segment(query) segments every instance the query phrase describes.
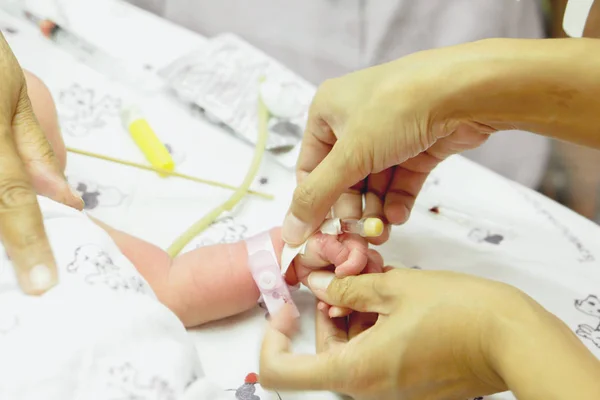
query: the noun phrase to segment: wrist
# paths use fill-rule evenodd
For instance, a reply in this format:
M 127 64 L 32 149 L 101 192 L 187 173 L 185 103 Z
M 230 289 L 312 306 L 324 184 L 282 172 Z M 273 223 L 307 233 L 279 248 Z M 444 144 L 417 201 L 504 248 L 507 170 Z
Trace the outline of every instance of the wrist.
M 490 367 L 503 381 L 508 389 L 512 391 L 517 398 L 524 400 L 542 398 L 563 399 L 572 398 L 574 393 L 583 398 L 600 398 L 600 363 L 571 330 L 560 320 L 528 296 L 517 289 L 508 286 L 504 288 L 505 300 L 500 308 L 492 315 L 486 349 L 486 358 Z
M 600 41 L 592 39 L 556 39 L 538 40 L 516 39 L 486 39 L 481 41 L 455 46 L 444 55 L 440 53 L 437 58 L 447 57 L 443 69 L 433 67 L 435 86 L 439 91 L 435 114 L 437 120 L 445 123 L 473 123 L 488 127 L 492 131 L 514 129 L 524 130 L 561 139 L 566 134 L 579 143 L 600 146 L 600 136 L 593 130 L 600 122 L 597 107 L 600 103 L 593 95 L 600 90 L 600 81 L 596 71 L 600 68 L 600 56 L 596 55 L 600 47 Z
M 495 373 L 504 381 L 509 380 L 510 371 L 521 354 L 525 346 L 533 344 L 540 333 L 552 330 L 548 325 L 552 325 L 551 317 L 545 309 L 518 289 L 508 285 L 500 284 L 500 297 L 502 301 L 490 315 L 486 345 L 486 360 Z

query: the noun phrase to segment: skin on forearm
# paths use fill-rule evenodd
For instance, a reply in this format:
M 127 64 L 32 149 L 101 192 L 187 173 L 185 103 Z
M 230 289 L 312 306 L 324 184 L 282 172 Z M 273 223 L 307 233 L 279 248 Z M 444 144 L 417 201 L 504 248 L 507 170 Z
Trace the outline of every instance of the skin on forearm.
M 160 301 L 174 312 L 187 327 L 197 326 L 207 322 L 223 318 L 249 310 L 256 305 L 260 294 L 247 266 L 247 256 L 244 242 L 203 247 L 183 254 L 173 259 L 163 250 L 154 245 L 113 228 L 98 220 L 90 217 L 94 222 L 108 233 L 124 255 L 135 267 L 152 288 Z
M 504 311 L 497 314 L 491 348 L 491 365 L 519 400 L 564 400 L 576 398 L 587 399 L 600 399 L 600 362 L 584 345 L 565 324 L 534 301 L 523 294 L 518 294 L 505 304 Z
M 455 47 L 457 54 L 442 78 L 446 86 L 440 94 L 442 100 L 437 105 L 436 116 L 449 121 L 475 122 L 496 130 L 519 129 L 595 148 L 600 148 L 600 133 L 597 128 L 600 124 L 600 71 L 600 40 L 590 39 L 556 39 L 536 40 L 514 39 L 488 39 Z
M 600 198 L 600 171 L 595 170 L 600 161 L 600 152 L 594 149 L 584 147 L 561 141 L 554 141 L 552 145 L 551 156 L 548 162 L 548 168 L 540 189 L 546 195 L 585 217 L 595 220 L 600 214 L 599 210 Z M 551 37 L 566 37 L 562 24 L 567 0 L 553 0 L 549 2 L 551 6 Z M 595 1 L 590 10 L 583 33 L 583 37 L 600 38 L 600 1 Z

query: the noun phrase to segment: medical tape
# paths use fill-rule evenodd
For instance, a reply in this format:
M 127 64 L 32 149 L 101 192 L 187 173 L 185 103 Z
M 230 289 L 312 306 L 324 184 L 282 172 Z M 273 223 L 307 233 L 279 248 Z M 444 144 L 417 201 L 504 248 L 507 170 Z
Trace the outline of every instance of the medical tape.
M 261 294 L 264 304 L 271 315 L 276 315 L 285 304 L 290 304 L 293 308 L 295 314 L 299 317 L 299 312 L 291 297 L 290 290 L 281 271 L 269 232 L 267 231 L 252 237 L 246 240 L 249 268 L 255 282 Z
M 304 255 L 308 242 L 308 238 L 305 242 L 298 246 L 291 246 L 285 243 L 281 257 L 281 272 L 284 276 L 292 263 L 295 257 L 299 255 Z M 342 233 L 341 220 L 339 217 L 325 220 L 318 230 L 323 234 L 334 235 L 339 235 Z

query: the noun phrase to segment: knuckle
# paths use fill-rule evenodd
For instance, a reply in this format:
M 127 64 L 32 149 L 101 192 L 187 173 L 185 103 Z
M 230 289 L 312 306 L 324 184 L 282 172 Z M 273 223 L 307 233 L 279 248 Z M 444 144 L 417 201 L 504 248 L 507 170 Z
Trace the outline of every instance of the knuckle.
M 350 306 L 354 304 L 355 298 L 355 291 L 354 287 L 351 282 L 351 281 L 348 277 L 339 280 L 335 280 L 336 284 L 333 291 L 336 299 Z
M 35 231 L 25 232 L 20 235 L 20 239 L 19 244 L 22 248 L 27 248 L 32 249 L 44 242 L 45 236 L 42 231 L 34 230 Z M 46 247 L 48 246 L 43 246 Z
M 311 187 L 307 185 L 299 185 L 295 190 L 293 196 L 293 204 L 301 210 L 312 209 L 316 202 L 317 196 L 316 191 Z
M 55 160 L 55 154 L 51 146 L 45 137 L 46 136 L 41 136 L 31 145 L 34 146 L 38 155 L 41 160 L 47 161 L 51 161 Z
M 385 275 L 374 275 L 371 284 L 372 290 L 375 295 L 381 298 L 385 298 L 389 297 L 391 290 L 391 284 L 388 279 L 386 279 Z
M 24 84 L 22 92 L 23 96 L 20 99 L 17 104 L 17 108 L 15 113 L 13 121 L 15 125 L 32 126 L 39 124 L 33 112 L 29 97 L 27 95 L 27 90 L 25 84 Z
M 22 179 L 5 179 L 0 181 L 0 212 L 13 210 L 20 208 L 25 208 L 33 206 L 37 204 L 37 198 L 35 193 L 30 186 L 28 182 Z
M 363 179 L 367 177 L 373 170 L 374 166 L 374 154 L 372 150 L 373 147 L 368 140 L 363 140 L 361 136 L 352 135 L 352 132 L 359 132 L 363 131 L 362 129 L 349 127 L 348 131 L 350 134 L 342 139 L 335 143 L 334 148 L 337 147 L 336 152 L 337 150 L 340 165 L 346 168 L 352 168 Z

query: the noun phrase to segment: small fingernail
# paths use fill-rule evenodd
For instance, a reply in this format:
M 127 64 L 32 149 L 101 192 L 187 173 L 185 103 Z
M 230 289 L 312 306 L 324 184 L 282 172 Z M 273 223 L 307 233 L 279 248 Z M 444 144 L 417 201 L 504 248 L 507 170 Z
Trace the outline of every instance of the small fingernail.
M 294 292 L 299 290 L 301 287 L 301 283 L 298 283 L 294 285 L 288 285 L 290 292 Z
M 321 291 L 325 292 L 333 279 L 335 275 L 333 273 L 321 271 L 317 271 L 310 274 L 308 278 L 308 281 L 310 289 L 315 290 Z
M 329 316 L 332 318 L 338 318 L 344 315 L 344 310 L 338 307 L 336 307 L 329 310 Z
M 51 271 L 47 266 L 43 265 L 38 265 L 29 270 L 29 280 L 31 284 L 33 290 L 39 292 L 43 292 L 49 289 L 53 286 L 54 282 L 53 275 Z
M 319 311 L 323 312 L 327 310 L 327 305 L 324 303 L 320 301 L 319 301 L 317 305 L 317 307 Z
M 309 235 L 311 233 L 311 229 L 309 225 L 302 221 L 292 214 L 290 213 L 285 217 L 282 229 L 282 234 L 283 238 L 286 243 L 294 245 L 298 245 L 302 243 Z

